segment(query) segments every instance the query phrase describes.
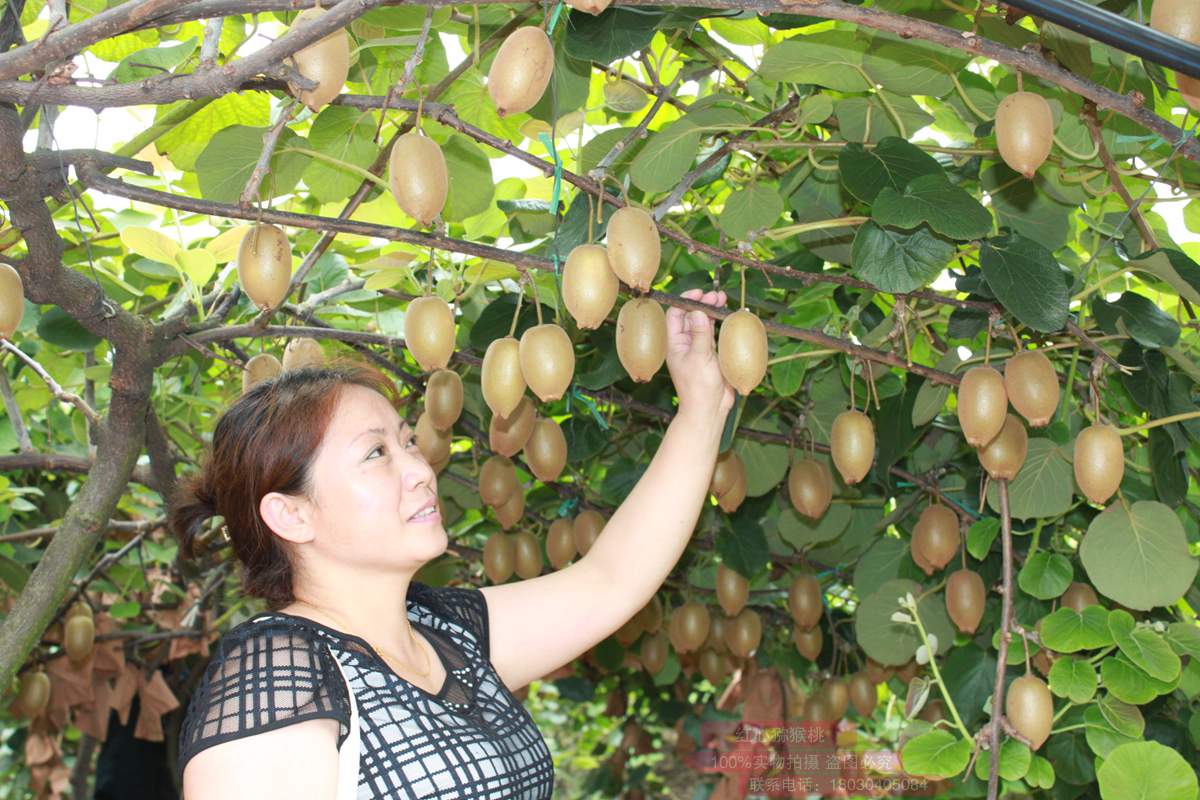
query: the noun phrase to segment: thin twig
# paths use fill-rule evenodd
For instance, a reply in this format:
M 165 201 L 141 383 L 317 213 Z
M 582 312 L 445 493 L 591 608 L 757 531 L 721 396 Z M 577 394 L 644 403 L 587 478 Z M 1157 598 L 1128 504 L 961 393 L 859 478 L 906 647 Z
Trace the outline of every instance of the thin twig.
M 389 90 L 387 96 L 388 104 L 392 98 L 402 96 L 407 87 L 412 81 L 416 66 L 423 60 L 423 54 L 429 35 L 434 11 L 434 7 L 430 5 L 427 9 L 414 51 L 410 55 L 406 62 L 401 78 Z M 381 112 L 378 126 L 372 141 L 378 142 L 386 114 Z
M 34 452 L 34 447 L 27 428 L 22 417 L 19 406 L 16 402 L 6 369 L 0 363 L 0 396 L 2 396 L 8 417 L 12 425 L 21 452 Z
M 220 38 L 223 26 L 224 18 L 219 16 L 209 19 L 205 26 L 203 42 L 200 55 L 199 70 L 212 69 L 216 64 L 219 53 Z
M 1000 732 L 1003 724 L 1005 681 L 1008 643 L 1012 610 L 1012 539 L 1008 489 L 1008 480 L 996 480 L 1000 503 L 1002 548 L 1002 608 L 995 683 L 992 705 L 992 722 L 990 727 L 991 751 L 988 786 L 988 800 L 997 800 L 999 785 Z
M 1130 195 L 1104 142 L 1099 122 L 1097 118 L 1095 104 L 1086 101 L 1083 105 L 1083 117 L 1098 151 L 1101 160 L 1109 177 L 1111 185 L 1125 203 L 1141 235 L 1143 252 L 1159 246 L 1156 238 L 1147 221 L 1139 208 L 1142 198 L 1135 199 Z
M 0 347 L 13 353 L 22 360 L 42 378 L 58 400 L 69 403 L 75 406 L 95 425 L 101 425 L 102 417 L 93 409 L 87 403 L 84 399 L 73 393 L 65 391 L 46 370 L 35 360 L 7 339 L 0 339 Z
M 298 107 L 296 99 L 292 99 L 280 110 L 278 119 L 263 137 L 263 149 L 242 193 L 239 202 L 243 208 L 249 208 L 257 197 L 261 183 L 269 168 L 271 158 L 280 137 Z

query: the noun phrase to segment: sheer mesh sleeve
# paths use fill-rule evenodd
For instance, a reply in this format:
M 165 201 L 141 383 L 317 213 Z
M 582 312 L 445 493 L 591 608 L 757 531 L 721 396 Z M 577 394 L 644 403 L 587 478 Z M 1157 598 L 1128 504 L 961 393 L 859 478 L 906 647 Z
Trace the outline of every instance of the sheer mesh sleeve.
M 487 601 L 482 592 L 478 588 L 455 587 L 430 587 L 430 591 L 445 610 L 456 617 L 466 628 L 478 643 L 484 660 L 490 659 Z
M 180 730 L 178 769 L 180 777 L 188 760 L 206 747 L 311 719 L 328 718 L 339 720 L 338 748 L 350 731 L 350 705 L 343 678 L 331 652 L 315 633 L 291 622 L 248 623 L 244 629 L 235 628 L 219 641 L 198 688 L 192 696 Z

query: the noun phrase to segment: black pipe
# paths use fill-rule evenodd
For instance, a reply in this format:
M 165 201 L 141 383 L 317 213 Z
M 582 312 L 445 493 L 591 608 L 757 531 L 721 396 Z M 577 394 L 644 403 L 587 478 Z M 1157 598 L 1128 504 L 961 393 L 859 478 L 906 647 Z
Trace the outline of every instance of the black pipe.
M 1200 47 L 1157 31 L 1150 27 L 1079 0 L 1004 0 L 1005 4 L 1012 6 L 1129 53 L 1200 80 Z

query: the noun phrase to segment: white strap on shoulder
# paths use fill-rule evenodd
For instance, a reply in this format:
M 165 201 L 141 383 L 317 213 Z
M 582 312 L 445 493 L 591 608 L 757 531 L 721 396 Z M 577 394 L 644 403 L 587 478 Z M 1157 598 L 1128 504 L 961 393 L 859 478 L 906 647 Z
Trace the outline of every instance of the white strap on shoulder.
M 339 660 L 333 654 L 332 648 L 329 648 L 345 684 L 350 707 L 350 730 L 339 751 L 339 763 L 337 800 L 356 800 L 357 794 L 360 748 L 360 739 L 357 703 L 354 692 Z

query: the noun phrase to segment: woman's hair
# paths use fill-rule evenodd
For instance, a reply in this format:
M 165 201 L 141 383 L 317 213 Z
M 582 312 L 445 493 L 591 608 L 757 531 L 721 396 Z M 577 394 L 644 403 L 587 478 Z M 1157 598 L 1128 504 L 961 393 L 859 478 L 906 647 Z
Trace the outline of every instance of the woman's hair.
M 181 557 L 194 557 L 197 541 L 212 516 L 223 516 L 229 540 L 243 569 L 242 578 L 245 593 L 266 599 L 273 609 L 292 601 L 294 567 L 288 548 L 259 515 L 260 498 L 271 492 L 311 497 L 311 466 L 344 386 L 357 385 L 378 391 L 399 411 L 401 399 L 393 383 L 379 369 L 356 358 L 341 357 L 330 360 L 325 366 L 294 369 L 253 385 L 221 415 L 214 428 L 211 449 L 199 472 L 179 481 L 170 515 L 170 524 L 181 545 Z

